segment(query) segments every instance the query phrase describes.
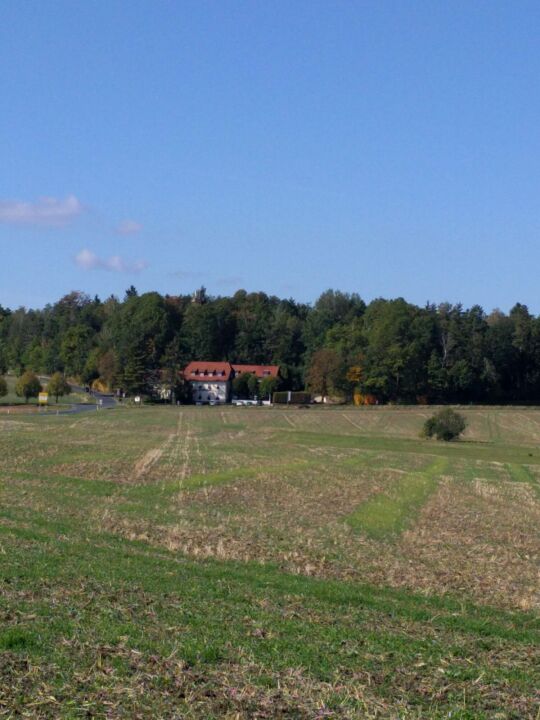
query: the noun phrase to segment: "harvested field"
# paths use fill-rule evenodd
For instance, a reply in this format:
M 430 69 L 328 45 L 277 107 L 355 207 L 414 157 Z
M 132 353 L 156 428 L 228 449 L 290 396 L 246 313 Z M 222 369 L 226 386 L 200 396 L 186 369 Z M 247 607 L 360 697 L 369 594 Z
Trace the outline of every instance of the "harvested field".
M 469 423 L 464 441 L 447 444 L 419 439 L 418 433 L 431 408 L 270 408 L 146 407 L 75 416 L 2 415 L 0 430 L 0 718 L 149 718 L 538 718 L 540 574 L 540 411 L 533 408 L 461 408 Z

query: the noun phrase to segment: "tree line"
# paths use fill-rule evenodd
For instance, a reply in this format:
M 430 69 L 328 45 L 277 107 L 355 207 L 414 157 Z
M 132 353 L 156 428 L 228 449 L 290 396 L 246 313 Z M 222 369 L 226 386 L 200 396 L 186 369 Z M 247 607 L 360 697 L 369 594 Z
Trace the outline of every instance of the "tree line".
M 495 310 L 488 314 L 478 305 L 465 309 L 461 304 L 426 304 L 423 308 L 401 299 L 375 299 L 367 305 L 358 294 L 327 290 L 311 305 L 243 289 L 228 297 L 209 297 L 203 287 L 193 295 L 164 296 L 156 292 L 140 294 L 131 286 L 123 299 L 112 296 L 105 300 L 74 291 L 42 309 L 10 309 L 0 306 L 0 374 L 10 371 L 19 375 L 28 370 L 48 375 L 58 371 L 85 384 L 95 383 L 110 390 L 121 388 L 128 393 L 145 392 L 159 380 L 177 384 L 180 372 L 190 360 L 211 360 L 235 363 L 281 365 L 281 390 L 308 389 L 315 393 L 344 395 L 362 402 L 457 402 L 530 403 L 540 402 L 540 317 L 533 316 L 525 305 L 517 303 L 508 314 Z

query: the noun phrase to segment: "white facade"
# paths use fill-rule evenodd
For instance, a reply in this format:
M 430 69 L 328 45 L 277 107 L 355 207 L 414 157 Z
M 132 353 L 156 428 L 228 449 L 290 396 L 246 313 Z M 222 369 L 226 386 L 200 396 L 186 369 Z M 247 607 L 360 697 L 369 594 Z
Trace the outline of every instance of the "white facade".
M 196 381 L 192 381 L 192 396 L 194 402 L 198 402 L 207 403 L 211 401 L 215 402 L 226 403 L 228 399 L 228 382 L 218 382 L 210 380 L 204 381 L 194 380 Z

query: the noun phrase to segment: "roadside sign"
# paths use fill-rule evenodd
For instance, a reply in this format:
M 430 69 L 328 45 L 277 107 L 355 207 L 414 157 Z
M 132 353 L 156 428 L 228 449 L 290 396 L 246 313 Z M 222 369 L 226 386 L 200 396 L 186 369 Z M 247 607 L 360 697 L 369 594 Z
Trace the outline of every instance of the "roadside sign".
M 40 405 L 44 405 L 48 404 L 48 392 L 40 392 L 38 396 L 38 404 Z

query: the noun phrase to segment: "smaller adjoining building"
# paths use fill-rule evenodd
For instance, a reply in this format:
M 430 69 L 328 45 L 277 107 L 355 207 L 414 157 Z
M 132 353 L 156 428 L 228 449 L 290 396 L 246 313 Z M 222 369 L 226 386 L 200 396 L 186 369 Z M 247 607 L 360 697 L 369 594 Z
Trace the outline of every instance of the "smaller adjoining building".
M 279 366 L 271 365 L 254 365 L 232 364 L 227 362 L 191 361 L 183 371 L 184 380 L 190 384 L 192 392 L 192 398 L 195 403 L 226 403 L 230 401 L 232 381 L 234 377 L 243 373 L 251 373 L 261 380 L 267 377 L 278 377 L 279 371 Z
M 231 365 L 235 377 L 240 374 L 247 373 L 255 375 L 260 380 L 269 377 L 278 377 L 279 371 L 279 366 L 275 365 L 258 365 L 236 364 Z

